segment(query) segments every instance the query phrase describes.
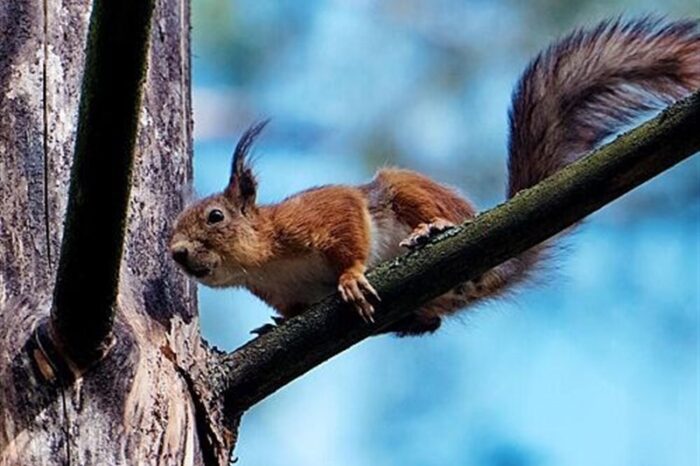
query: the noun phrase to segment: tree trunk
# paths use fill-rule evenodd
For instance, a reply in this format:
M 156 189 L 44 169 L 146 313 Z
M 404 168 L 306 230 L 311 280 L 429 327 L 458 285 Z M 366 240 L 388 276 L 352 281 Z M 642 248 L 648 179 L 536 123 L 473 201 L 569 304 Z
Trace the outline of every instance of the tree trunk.
M 125 250 L 120 275 L 120 290 L 112 346 L 106 357 L 73 383 L 64 383 L 47 358 L 35 334 L 38 324 L 48 318 L 61 238 L 75 138 L 86 37 L 91 2 L 84 0 L 0 1 L 0 151 L 0 464 L 202 464 L 212 460 L 211 437 L 215 435 L 197 404 L 187 370 L 205 363 L 211 354 L 200 339 L 194 286 L 178 273 L 166 253 L 169 225 L 182 206 L 181 188 L 191 180 L 191 131 L 189 37 L 189 1 L 158 2 L 153 18 L 147 78 L 143 97 Z M 227 445 L 233 443 L 235 437 L 229 433 Z M 227 461 L 221 454 L 216 461 Z

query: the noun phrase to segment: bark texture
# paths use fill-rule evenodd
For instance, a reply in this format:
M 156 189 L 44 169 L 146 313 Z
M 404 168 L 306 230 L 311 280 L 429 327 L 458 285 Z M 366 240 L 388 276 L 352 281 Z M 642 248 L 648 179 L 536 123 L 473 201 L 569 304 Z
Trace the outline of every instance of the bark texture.
M 0 2 L 0 164 L 0 391 L 0 464 L 200 464 L 226 461 L 235 435 L 217 431 L 207 416 L 202 400 L 187 371 L 199 365 L 204 366 L 211 353 L 200 340 L 194 287 L 175 268 L 165 251 L 170 223 L 182 206 L 181 187 L 191 181 L 191 149 L 189 33 L 189 2 L 158 0 L 152 25 L 147 80 L 141 108 L 131 197 L 112 346 L 106 357 L 74 383 L 63 383 L 45 358 L 34 333 L 39 323 L 48 317 L 58 260 L 75 138 L 86 39 L 91 3 L 85 0 L 42 1 Z

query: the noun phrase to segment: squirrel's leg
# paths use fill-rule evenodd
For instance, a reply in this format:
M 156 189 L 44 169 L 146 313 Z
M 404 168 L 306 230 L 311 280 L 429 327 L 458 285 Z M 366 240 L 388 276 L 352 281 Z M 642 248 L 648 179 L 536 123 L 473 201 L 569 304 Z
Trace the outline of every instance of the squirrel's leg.
M 363 262 L 356 261 L 352 266 L 344 270 L 340 276 L 338 282 L 338 289 L 343 300 L 353 305 L 361 317 L 367 322 L 374 322 L 374 307 L 367 299 L 365 295 L 369 295 L 377 301 L 381 301 L 376 291 L 367 280 L 364 274 L 366 268 Z
M 385 195 L 390 201 L 391 209 L 397 220 L 411 228 L 409 236 L 401 241 L 400 246 L 411 248 L 428 241 L 432 235 L 446 230 L 475 215 L 475 210 L 471 203 L 452 190 L 416 173 L 403 170 L 384 169 L 378 174 L 377 181 L 383 188 Z
M 441 318 L 430 312 L 422 312 L 425 308 L 421 308 L 419 311 L 404 318 L 393 324 L 379 333 L 395 333 L 398 337 L 412 336 L 416 336 L 433 333 L 441 326 Z
M 326 256 L 330 264 L 334 265 L 338 274 L 337 288 L 343 300 L 353 306 L 362 319 L 368 322 L 374 322 L 374 307 L 372 303 L 380 301 L 377 293 L 365 277 L 366 266 L 370 252 L 371 219 L 365 198 L 358 192 L 356 198 L 349 199 L 347 208 L 343 209 L 343 217 L 321 243 L 321 250 Z
M 395 333 L 398 337 L 416 336 L 433 333 L 440 327 L 442 317 L 453 313 L 465 305 L 464 297 L 457 293 L 453 290 L 431 301 L 408 316 L 389 326 L 382 330 L 381 333 Z
M 414 336 L 432 333 L 440 327 L 441 318 L 453 314 L 473 302 L 485 299 L 495 298 L 504 292 L 509 281 L 509 277 L 526 275 L 521 271 L 528 265 L 520 263 L 520 259 L 512 259 L 486 272 L 473 280 L 462 283 L 443 295 L 431 301 L 408 316 L 380 331 L 380 333 L 395 333 L 398 337 Z
M 468 200 L 464 199 L 451 189 L 441 185 L 421 175 L 412 172 L 401 170 L 385 169 L 380 172 L 377 179 L 391 200 L 391 209 L 398 220 L 412 228 L 411 233 L 400 242 L 401 246 L 412 248 L 429 240 L 432 235 L 446 230 L 474 216 L 475 209 Z M 453 313 L 461 304 L 451 296 L 446 295 L 433 300 L 406 317 L 386 328 L 381 332 L 393 332 L 400 336 L 418 335 L 431 333 L 438 329 L 441 323 L 441 316 Z

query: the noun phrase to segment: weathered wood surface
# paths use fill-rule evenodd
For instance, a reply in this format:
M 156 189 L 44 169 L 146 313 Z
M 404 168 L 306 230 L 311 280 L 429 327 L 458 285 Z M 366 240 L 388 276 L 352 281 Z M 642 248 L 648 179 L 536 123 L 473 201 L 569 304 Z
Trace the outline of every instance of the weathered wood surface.
M 120 276 L 119 312 L 116 318 L 114 346 L 107 357 L 75 383 L 63 385 L 46 382 L 33 362 L 37 349 L 33 333 L 38 323 L 48 316 L 61 237 L 76 124 L 90 2 L 85 0 L 41 1 L 0 2 L 0 464 L 201 464 L 213 454 L 208 439 L 212 432 L 196 407 L 183 371 L 208 358 L 209 350 L 200 344 L 195 288 L 177 271 L 165 251 L 170 223 L 182 206 L 181 187 L 191 179 L 191 129 L 189 79 L 189 2 L 158 2 L 153 23 L 147 84 L 142 107 L 125 253 Z

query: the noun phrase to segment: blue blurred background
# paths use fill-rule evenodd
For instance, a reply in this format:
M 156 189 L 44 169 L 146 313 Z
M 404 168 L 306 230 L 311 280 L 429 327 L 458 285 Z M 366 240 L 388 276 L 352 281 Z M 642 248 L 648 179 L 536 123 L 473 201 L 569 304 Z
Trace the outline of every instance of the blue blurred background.
M 495 466 L 578 465 L 585 466 L 693 466 L 699 464 L 699 353 L 700 157 L 693 158 L 592 216 L 572 239 L 558 261 L 558 271 L 506 301 L 492 303 L 446 324 L 436 336 L 416 339 L 372 338 L 335 358 L 258 405 L 245 416 L 236 453 L 242 465 L 466 465 Z M 454 0 L 258 1 L 195 0 L 193 4 L 193 50 L 195 129 L 195 185 L 200 196 L 220 190 L 227 181 L 229 154 L 241 130 L 256 119 L 274 117 L 256 150 L 261 202 L 273 202 L 299 190 L 320 184 L 361 182 L 370 178 L 377 167 L 388 163 L 413 168 L 460 188 L 484 209 L 502 201 L 505 183 L 507 110 L 511 88 L 530 57 L 550 41 L 577 26 L 618 14 L 663 13 L 673 17 L 699 15 L 695 0 L 574 1 Z M 202 334 L 212 343 L 229 351 L 250 339 L 249 330 L 268 321 L 271 310 L 246 292 L 201 289 L 200 293 Z

